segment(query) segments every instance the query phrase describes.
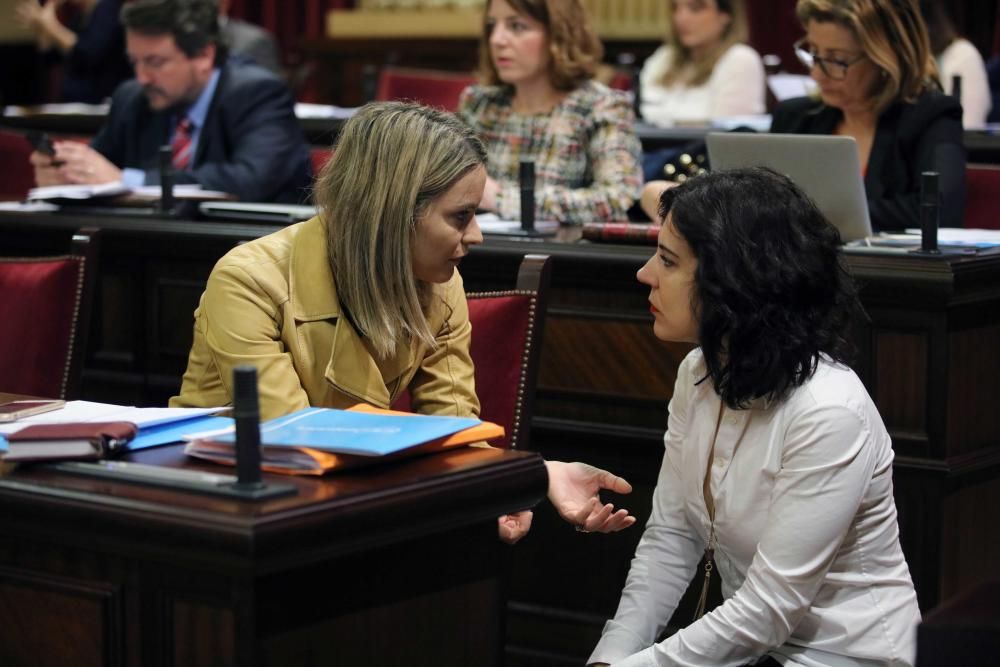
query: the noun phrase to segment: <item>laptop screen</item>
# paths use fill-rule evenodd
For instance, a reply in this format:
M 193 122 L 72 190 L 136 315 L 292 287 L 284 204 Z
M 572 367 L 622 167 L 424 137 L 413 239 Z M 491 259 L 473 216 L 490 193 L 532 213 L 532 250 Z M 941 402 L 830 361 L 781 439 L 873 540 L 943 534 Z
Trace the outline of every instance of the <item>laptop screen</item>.
M 708 133 L 706 139 L 709 159 L 712 169 L 726 169 L 756 166 L 765 166 L 787 176 L 809 196 L 828 220 L 839 229 L 843 243 L 863 239 L 872 235 L 872 231 L 856 142 L 850 137 L 819 135 L 736 133 Z

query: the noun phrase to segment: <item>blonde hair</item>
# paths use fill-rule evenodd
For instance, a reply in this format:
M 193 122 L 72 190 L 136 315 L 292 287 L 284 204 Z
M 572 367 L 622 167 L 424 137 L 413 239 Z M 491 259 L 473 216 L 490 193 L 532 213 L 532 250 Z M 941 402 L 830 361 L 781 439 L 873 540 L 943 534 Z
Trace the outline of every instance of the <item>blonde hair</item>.
M 588 15 L 580 0 L 506 0 L 516 13 L 528 16 L 541 23 L 548 33 L 550 61 L 549 66 L 549 79 L 555 89 L 563 91 L 573 90 L 586 81 L 594 77 L 603 56 L 603 46 L 592 26 Z M 480 42 L 480 80 L 487 85 L 503 85 L 490 54 L 489 41 L 491 31 L 488 22 L 488 13 L 491 0 L 487 0 L 484 12 L 483 31 Z
M 699 86 L 708 81 L 718 61 L 724 53 L 737 43 L 744 43 L 748 41 L 749 31 L 743 0 L 714 0 L 718 11 L 729 15 L 730 20 L 724 31 L 719 44 L 699 59 L 695 60 L 690 50 L 683 46 L 674 34 L 673 13 L 673 2 L 668 2 L 667 14 L 668 18 L 665 45 L 670 56 L 670 68 L 663 74 L 662 85 L 669 86 L 680 83 L 689 86 Z
M 417 280 L 413 272 L 411 245 L 417 224 L 431 202 L 469 172 L 486 164 L 486 150 L 473 132 L 454 115 L 412 103 L 384 102 L 364 105 L 342 128 L 333 156 L 318 176 L 314 194 L 326 227 L 328 254 L 341 303 L 351 320 L 381 358 L 389 357 L 400 343 L 414 338 L 435 346 L 424 312 L 429 302 L 432 286 Z
M 799 0 L 796 9 L 798 19 L 805 28 L 810 21 L 835 23 L 851 31 L 859 42 L 865 55 L 884 74 L 868 95 L 873 99 L 876 111 L 881 112 L 896 101 L 912 102 L 927 89 L 940 88 L 936 64 L 931 51 L 927 30 L 915 0 Z

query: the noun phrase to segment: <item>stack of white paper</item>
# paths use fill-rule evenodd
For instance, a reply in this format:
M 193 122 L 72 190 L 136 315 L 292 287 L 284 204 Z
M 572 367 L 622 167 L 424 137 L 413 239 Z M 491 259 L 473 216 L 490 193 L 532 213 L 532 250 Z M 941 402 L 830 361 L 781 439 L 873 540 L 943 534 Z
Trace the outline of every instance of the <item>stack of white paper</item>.
M 32 424 L 55 424 L 64 423 L 125 421 L 133 423 L 140 429 L 217 413 L 230 408 L 142 408 L 78 400 L 67 402 L 63 408 L 21 419 L 15 422 L 0 424 L 0 435 L 10 434 Z
M 31 188 L 28 193 L 28 200 L 41 200 L 62 199 L 85 200 L 98 197 L 114 196 L 129 193 L 130 189 L 121 182 L 117 181 L 108 183 L 93 185 L 60 185 Z

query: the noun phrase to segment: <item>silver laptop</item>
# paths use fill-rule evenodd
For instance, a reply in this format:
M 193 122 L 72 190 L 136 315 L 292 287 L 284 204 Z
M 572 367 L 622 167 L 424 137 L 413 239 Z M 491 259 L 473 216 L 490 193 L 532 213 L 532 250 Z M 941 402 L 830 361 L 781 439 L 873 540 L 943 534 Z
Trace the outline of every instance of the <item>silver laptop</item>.
M 872 230 L 856 143 L 851 137 L 816 135 L 739 133 L 710 133 L 705 137 L 711 169 L 727 169 L 754 166 L 766 166 L 789 177 L 815 202 L 818 208 L 839 231 L 844 244 L 872 236 Z

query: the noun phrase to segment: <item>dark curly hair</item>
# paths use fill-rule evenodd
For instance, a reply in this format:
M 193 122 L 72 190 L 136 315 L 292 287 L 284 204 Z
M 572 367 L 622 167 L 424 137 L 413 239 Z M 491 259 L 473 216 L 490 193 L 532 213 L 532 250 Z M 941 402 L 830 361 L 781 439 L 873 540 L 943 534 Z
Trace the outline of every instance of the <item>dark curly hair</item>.
M 788 178 L 763 167 L 708 172 L 662 194 L 660 212 L 665 220 L 668 213 L 677 232 L 687 241 L 698 261 L 692 307 L 699 320 L 698 338 L 706 361 L 708 375 L 725 404 L 733 409 L 746 408 L 754 398 L 781 399 L 789 390 L 804 383 L 814 373 L 821 353 L 838 362 L 848 363 L 854 351 L 848 337 L 853 315 L 860 308 L 854 284 L 839 256 L 840 235 L 804 193 Z

